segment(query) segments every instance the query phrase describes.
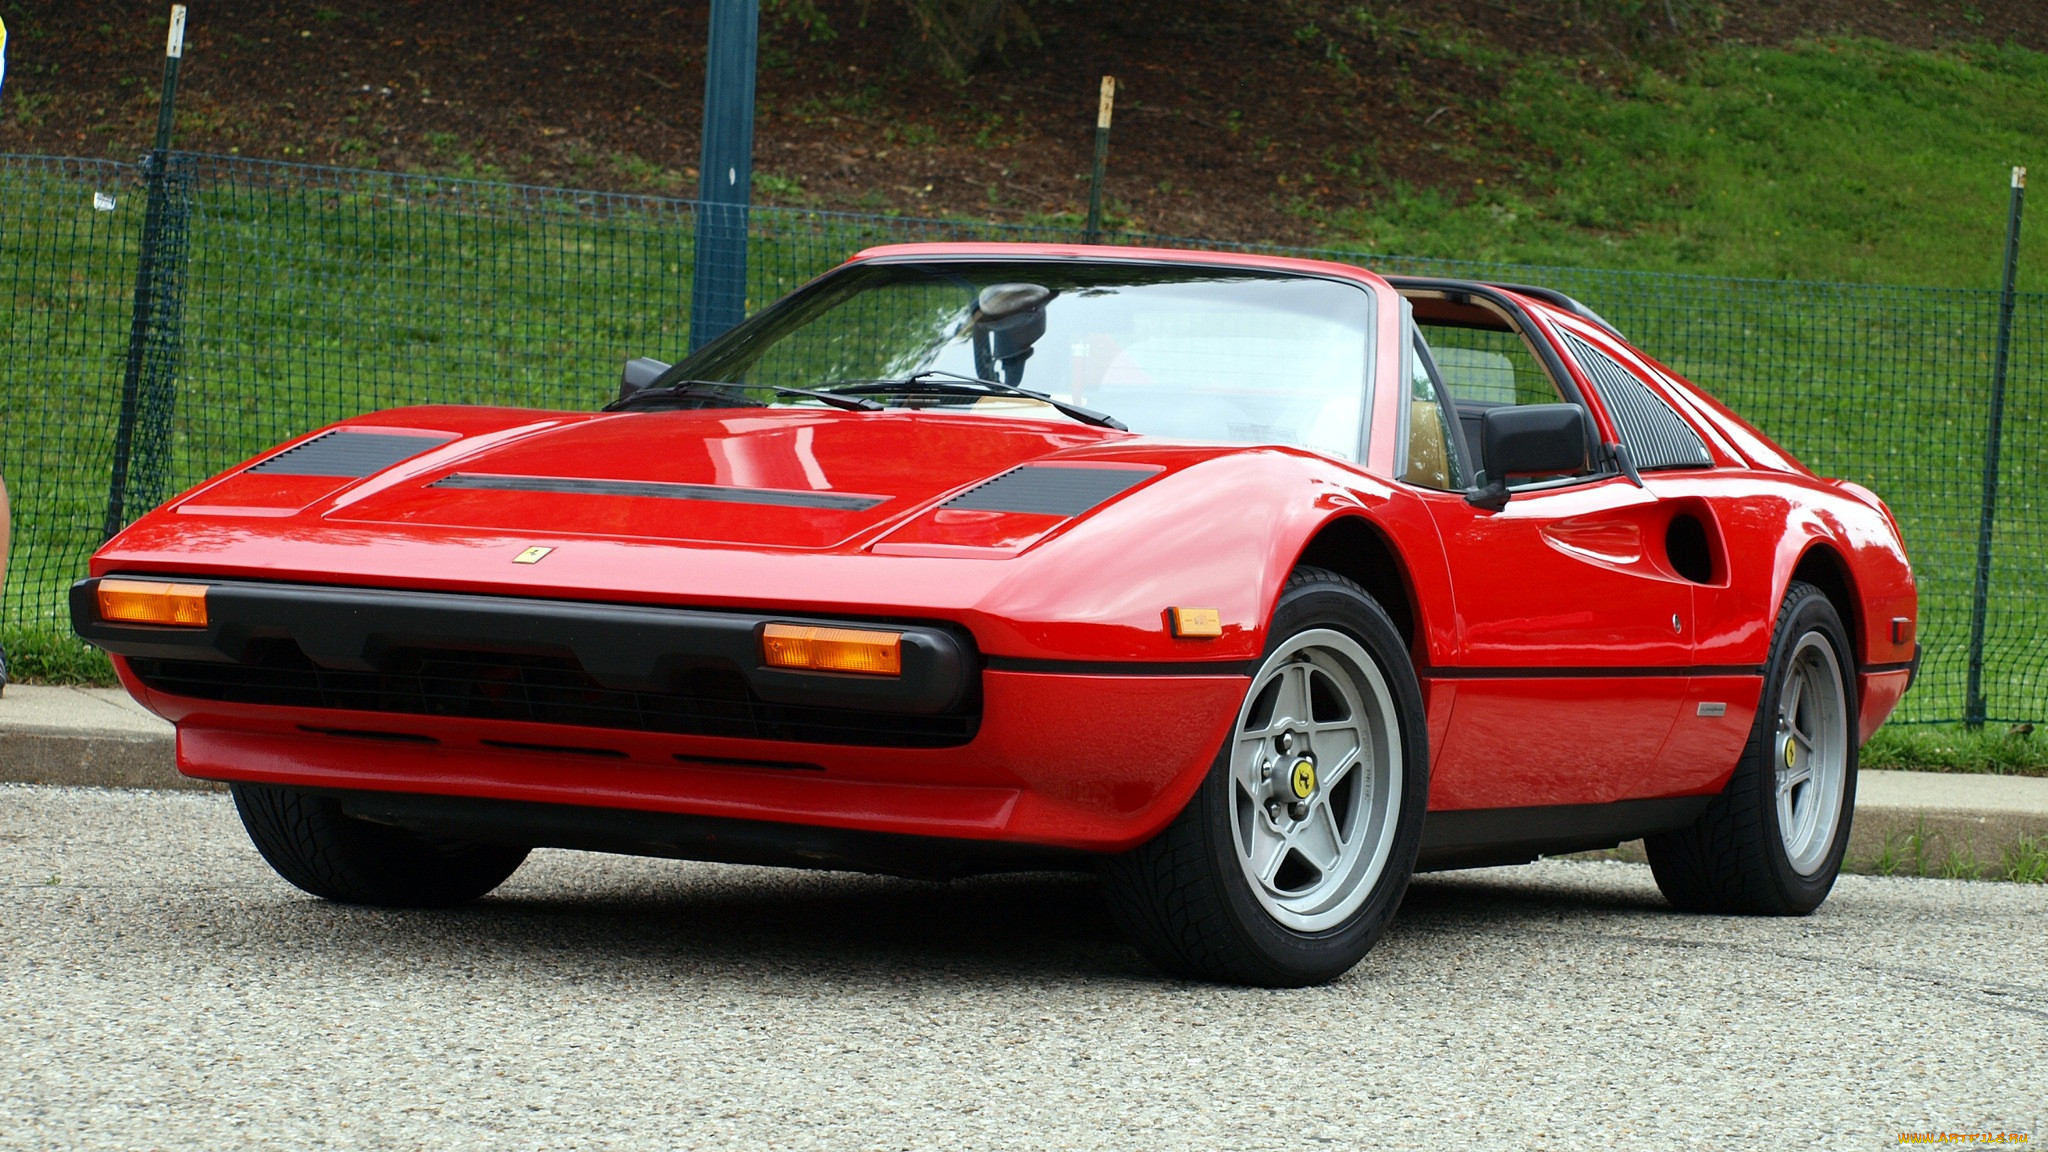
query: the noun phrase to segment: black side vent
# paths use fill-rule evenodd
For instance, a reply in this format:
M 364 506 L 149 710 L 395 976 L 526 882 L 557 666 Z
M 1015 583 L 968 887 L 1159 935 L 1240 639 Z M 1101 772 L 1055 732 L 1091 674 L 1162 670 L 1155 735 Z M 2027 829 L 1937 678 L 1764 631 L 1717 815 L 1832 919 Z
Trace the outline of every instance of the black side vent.
M 1712 467 L 1713 459 L 1702 439 L 1666 404 L 1618 362 L 1568 332 L 1564 336 L 1576 360 L 1587 371 L 1602 402 L 1614 420 L 1617 431 L 1639 469 L 1691 467 Z
M 1159 468 L 1026 465 L 1007 471 L 945 502 L 942 506 L 950 509 L 995 511 L 1067 516 L 1079 515 L 1158 473 Z
M 401 461 L 439 446 L 455 438 L 345 430 L 330 431 L 253 466 L 246 471 L 272 474 L 356 478 L 370 476 Z

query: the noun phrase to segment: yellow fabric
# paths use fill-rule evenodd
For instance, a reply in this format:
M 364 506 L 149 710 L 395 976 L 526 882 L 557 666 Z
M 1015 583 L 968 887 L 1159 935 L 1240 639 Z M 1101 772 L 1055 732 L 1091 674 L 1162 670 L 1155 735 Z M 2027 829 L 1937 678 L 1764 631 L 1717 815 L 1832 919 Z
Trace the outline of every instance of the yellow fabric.
M 1441 490 L 1452 488 L 1445 434 L 1439 405 L 1429 400 L 1411 400 L 1410 429 L 1406 471 L 1403 478 L 1407 482 Z

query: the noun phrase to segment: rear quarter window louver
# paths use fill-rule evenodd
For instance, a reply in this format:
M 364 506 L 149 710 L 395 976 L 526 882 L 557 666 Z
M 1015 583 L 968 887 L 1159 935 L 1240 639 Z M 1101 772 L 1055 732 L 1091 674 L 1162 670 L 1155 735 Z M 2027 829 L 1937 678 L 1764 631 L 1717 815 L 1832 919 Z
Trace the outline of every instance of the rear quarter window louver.
M 1586 372 L 1638 469 L 1712 467 L 1713 459 L 1702 439 L 1660 398 L 1615 360 L 1568 332 L 1563 336 L 1576 360 Z

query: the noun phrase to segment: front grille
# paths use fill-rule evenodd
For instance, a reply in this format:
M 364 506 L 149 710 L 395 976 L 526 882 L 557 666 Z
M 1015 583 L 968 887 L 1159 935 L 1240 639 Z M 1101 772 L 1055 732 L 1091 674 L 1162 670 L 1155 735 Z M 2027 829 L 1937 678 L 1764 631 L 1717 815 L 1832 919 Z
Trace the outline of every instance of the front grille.
M 889 747 L 949 747 L 969 742 L 978 728 L 978 713 L 920 716 L 770 703 L 755 695 L 737 670 L 710 668 L 686 672 L 676 692 L 621 691 L 602 686 L 569 657 L 405 648 L 390 652 L 386 671 L 338 671 L 315 666 L 292 641 L 258 641 L 247 660 L 240 664 L 134 657 L 130 666 L 148 687 L 173 695 L 210 700 L 311 709 L 337 709 L 764 740 Z

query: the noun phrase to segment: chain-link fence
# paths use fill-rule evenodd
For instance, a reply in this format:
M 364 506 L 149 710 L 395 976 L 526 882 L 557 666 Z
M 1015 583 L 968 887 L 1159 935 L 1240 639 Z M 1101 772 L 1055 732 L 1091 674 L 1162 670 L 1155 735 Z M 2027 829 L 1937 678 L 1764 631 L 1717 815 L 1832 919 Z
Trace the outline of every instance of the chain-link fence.
M 612 394 L 622 360 L 643 354 L 674 360 L 687 348 L 697 207 L 693 202 L 170 153 L 153 180 L 140 164 L 0 155 L 0 469 L 13 493 L 15 533 L 0 621 L 67 631 L 63 591 L 107 532 L 174 493 L 284 438 L 362 411 L 424 401 L 591 408 Z M 1821 473 L 1856 480 L 1883 494 L 1900 518 L 1921 584 L 1925 664 L 1901 720 L 1962 718 L 1999 296 L 1996 292 L 1730 279 L 1266 249 L 1362 263 L 1384 272 L 1425 273 L 1550 286 L 1582 299 L 1652 354 L 1710 390 Z M 2009 371 L 1984 663 L 1986 709 L 1992 720 L 2046 719 L 2048 582 L 2037 541 L 2047 528 L 2048 435 L 2039 419 L 2048 391 L 2048 295 L 2019 297 Z M 942 239 L 1078 241 L 1075 230 L 759 208 L 707 224 L 747 228 L 747 309 L 757 308 L 871 243 Z M 1242 248 L 1214 242 L 1118 234 L 1116 243 Z

